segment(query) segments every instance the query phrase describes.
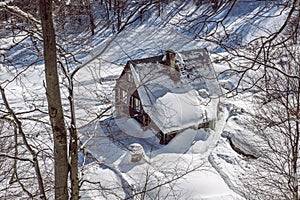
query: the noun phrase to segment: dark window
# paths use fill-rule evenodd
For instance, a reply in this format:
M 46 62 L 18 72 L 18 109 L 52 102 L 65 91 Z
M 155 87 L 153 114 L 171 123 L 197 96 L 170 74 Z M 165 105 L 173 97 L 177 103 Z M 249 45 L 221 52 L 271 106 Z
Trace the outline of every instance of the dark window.
M 203 122 L 202 124 L 201 122 L 198 126 L 198 129 L 205 128 L 209 128 L 210 122 Z
M 147 113 L 144 113 L 143 116 L 143 124 L 147 126 L 148 125 L 151 123 L 151 120 Z
M 132 95 L 130 98 L 130 108 L 134 109 L 134 97 Z
M 141 101 L 137 98 L 133 96 L 131 96 L 130 101 L 130 107 L 137 112 L 141 112 Z

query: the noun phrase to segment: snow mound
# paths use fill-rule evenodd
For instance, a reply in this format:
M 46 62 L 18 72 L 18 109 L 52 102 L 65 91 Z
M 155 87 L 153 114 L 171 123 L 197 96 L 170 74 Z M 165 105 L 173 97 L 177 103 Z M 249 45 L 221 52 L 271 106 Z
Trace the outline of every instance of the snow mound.
M 125 133 L 131 136 L 138 138 L 146 138 L 153 137 L 154 135 L 153 131 L 148 129 L 147 130 L 143 130 L 140 123 L 135 120 L 136 119 L 128 118 L 118 118 L 120 119 L 115 119 L 116 124 L 117 124 L 120 129 L 121 130 Z
M 155 153 L 159 154 L 164 153 L 184 153 L 188 151 L 192 144 L 198 132 L 198 130 L 190 129 L 188 129 L 184 131 L 171 140 L 168 144 L 157 151 Z

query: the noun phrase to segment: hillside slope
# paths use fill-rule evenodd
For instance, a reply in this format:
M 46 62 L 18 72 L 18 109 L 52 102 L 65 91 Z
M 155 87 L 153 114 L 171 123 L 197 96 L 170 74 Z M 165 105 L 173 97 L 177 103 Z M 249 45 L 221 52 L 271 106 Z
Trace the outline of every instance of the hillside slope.
M 233 148 L 229 140 L 230 135 L 234 144 L 241 150 L 255 155 L 259 154 L 251 147 L 253 134 L 242 126 L 240 122 L 247 119 L 246 112 L 252 108 L 251 101 L 252 91 L 242 93 L 234 98 L 221 98 L 222 104 L 216 131 L 199 131 L 193 135 L 189 130 L 177 136 L 168 146 L 160 146 L 156 137 L 139 138 L 136 133 L 144 131 L 139 125 L 128 119 L 115 122 L 111 117 L 114 110 L 110 108 L 99 120 L 99 114 L 111 106 L 114 101 L 114 85 L 126 62 L 131 59 L 143 58 L 160 54 L 169 48 L 178 51 L 199 48 L 207 48 L 211 53 L 211 57 L 225 93 L 236 84 L 239 77 L 232 73 L 221 73 L 231 67 L 221 59 L 233 57 L 228 52 L 241 49 L 250 41 L 258 37 L 265 36 L 279 29 L 286 16 L 287 11 L 269 1 L 240 1 L 227 13 L 231 5 L 225 4 L 215 13 L 210 4 L 197 5 L 191 1 L 187 2 L 175 1 L 166 5 L 160 15 L 148 13 L 141 22 L 132 24 L 116 34 L 108 30 L 97 28 L 94 36 L 90 36 L 87 30 L 78 34 L 78 38 L 86 38 L 83 45 L 71 45 L 69 50 L 79 62 L 73 62 L 69 65 L 70 73 L 79 66 L 78 71 L 74 77 L 74 86 L 77 121 L 80 131 L 80 139 L 86 150 L 94 158 L 90 160 L 80 154 L 81 171 L 80 176 L 84 182 L 81 195 L 83 199 L 130 199 L 135 193 L 137 198 L 154 199 L 198 199 L 215 200 L 224 199 L 228 200 L 243 199 L 241 183 L 248 166 L 248 157 L 237 153 Z M 22 44 L 8 50 L 1 50 L 0 80 L 0 84 L 4 87 L 12 108 L 22 116 L 38 120 L 26 121 L 26 130 L 32 138 L 32 144 L 47 145 L 47 153 L 51 154 L 52 148 L 52 140 L 49 131 L 45 93 L 42 57 L 29 46 L 30 38 L 24 39 L 21 31 L 13 40 L 0 39 L 1 49 L 9 46 L 20 40 Z M 132 163 L 128 157 L 128 146 L 132 143 L 142 143 L 145 153 L 145 159 L 138 163 Z M 68 90 L 66 77 L 61 73 L 61 87 L 66 115 L 70 115 L 68 103 Z M 1 116 L 6 115 L 4 105 L 1 100 L 0 109 Z M 238 58 L 233 58 L 238 63 L 245 64 Z M 95 11 L 95 17 L 100 14 Z M 37 121 L 44 123 L 37 125 Z M 14 190 L 10 189 L 8 193 Z

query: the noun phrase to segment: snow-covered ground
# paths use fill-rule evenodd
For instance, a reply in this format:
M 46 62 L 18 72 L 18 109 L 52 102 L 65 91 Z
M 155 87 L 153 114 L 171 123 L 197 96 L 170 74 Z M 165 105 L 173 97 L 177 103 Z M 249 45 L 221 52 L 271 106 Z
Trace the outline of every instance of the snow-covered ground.
M 195 40 L 179 31 L 179 27 L 173 25 L 182 20 L 182 13 L 201 12 L 201 10 L 187 4 L 181 12 L 169 19 L 171 23 L 160 24 L 158 28 L 154 22 L 122 33 L 112 41 L 106 51 L 102 52 L 108 41 L 96 41 L 90 46 L 95 46 L 92 54 L 85 57 L 81 60 L 90 62 L 80 69 L 74 78 L 74 84 L 76 112 L 80 136 L 81 145 L 94 158 L 86 161 L 82 153 L 80 154 L 81 174 L 81 180 L 88 180 L 82 186 L 81 199 L 124 199 L 129 198 L 133 195 L 142 196 L 143 189 L 147 189 L 146 199 L 163 198 L 167 199 L 214 200 L 229 200 L 242 199 L 239 183 L 247 166 L 246 158 L 234 151 L 230 145 L 229 138 L 236 147 L 255 156 L 259 154 L 251 146 L 252 133 L 246 130 L 240 122 L 247 117 L 247 109 L 251 109 L 251 93 L 244 93 L 231 99 L 221 98 L 221 110 L 216 126 L 216 130 L 197 130 L 187 129 L 176 137 L 166 146 L 160 145 L 158 139 L 152 134 L 151 130 L 144 131 L 137 122 L 132 119 L 123 118 L 116 120 L 112 118 L 113 108 L 105 114 L 109 115 L 98 120 L 97 115 L 113 104 L 115 80 L 120 74 L 126 61 L 130 59 L 142 58 L 159 54 L 163 51 L 170 48 L 178 51 L 206 47 L 212 50 L 214 46 L 202 41 Z M 45 95 L 43 65 L 41 64 L 27 69 L 15 78 L 16 70 L 22 71 L 22 69 L 6 68 L 0 65 L 0 83 L 5 90 L 12 109 L 19 112 L 27 111 L 35 106 L 45 112 L 47 108 Z M 239 32 L 244 40 L 249 40 L 257 34 L 263 34 L 267 30 L 254 29 L 253 24 L 263 23 L 267 26 L 274 27 L 274 19 L 261 21 L 250 12 L 248 16 L 227 18 L 225 26 L 232 27 L 231 32 Z M 134 143 L 138 143 L 143 146 L 145 153 L 144 159 L 135 163 L 131 162 L 128 147 Z M 238 78 L 232 74 L 222 74 L 218 77 L 223 88 L 233 88 Z M 66 84 L 66 80 L 62 78 L 62 95 L 65 111 L 69 113 Z M 213 64 L 218 74 L 229 67 L 226 63 L 219 62 Z M 47 122 L 47 114 L 37 111 L 29 114 Z M 220 57 L 226 57 L 227 53 L 211 53 L 212 60 L 216 60 Z M 243 33 L 245 27 L 251 31 Z M 283 16 L 279 16 L 277 20 L 282 20 Z M 278 12 L 271 10 L 266 13 Z M 3 105 L 0 100 L 1 110 Z
M 133 124 L 132 119 L 123 119 L 116 124 L 121 124 L 117 133 L 127 138 L 120 141 L 117 135 L 107 139 L 107 130 L 99 128 L 92 140 L 86 144 L 86 148 L 100 163 L 104 163 L 114 169 L 120 177 L 124 178 L 129 181 L 133 188 L 142 188 L 146 185 L 145 181 L 151 178 L 151 184 L 147 185 L 148 189 L 161 184 L 165 188 L 161 191 L 158 189 L 147 194 L 153 197 L 157 195 L 163 197 L 171 192 L 173 196 L 167 196 L 171 199 L 177 197 L 181 199 L 242 199 L 237 188 L 233 182 L 237 177 L 239 168 L 238 163 L 241 158 L 231 148 L 226 140 L 221 137 L 228 115 L 228 111 L 224 110 L 220 115 L 216 127 L 216 131 L 195 130 L 189 129 L 180 134 L 171 141 L 168 145 L 164 146 L 158 144 L 158 139 L 149 137 L 144 138 L 140 138 L 133 134 L 134 130 L 139 130 L 138 134 L 144 135 L 142 129 Z M 137 163 L 133 163 L 128 160 L 128 150 L 125 149 L 132 143 L 141 143 L 145 150 L 145 159 Z M 99 181 L 105 180 L 109 180 L 111 175 L 104 170 L 99 169 Z M 85 166 L 86 170 L 85 177 L 87 180 L 91 176 L 95 177 L 94 173 L 90 174 L 89 170 L 89 166 Z M 85 192 L 86 197 L 93 197 L 95 192 Z M 157 178 L 156 176 L 165 176 L 163 180 Z M 118 145 L 119 141 L 124 145 Z M 94 163 L 90 166 L 94 169 Z M 175 179 L 169 183 L 170 179 Z M 119 181 L 117 185 L 122 184 Z M 182 176 L 182 178 L 176 179 Z

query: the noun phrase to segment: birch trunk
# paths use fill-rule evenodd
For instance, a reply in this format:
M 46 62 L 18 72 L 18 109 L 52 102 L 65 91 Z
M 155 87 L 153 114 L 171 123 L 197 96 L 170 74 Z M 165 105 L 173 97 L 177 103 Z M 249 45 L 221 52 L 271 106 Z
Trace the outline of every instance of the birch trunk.
M 41 22 L 42 24 L 43 41 L 44 49 L 45 72 L 46 82 L 46 92 L 48 104 L 48 110 L 53 133 L 54 141 L 54 149 L 55 171 L 55 199 L 63 200 L 68 199 L 68 177 L 69 167 L 67 157 L 67 132 L 64 120 L 64 116 L 62 106 L 60 90 L 59 85 L 59 80 L 57 68 L 57 63 L 55 33 L 52 16 L 52 0 L 39 0 Z

